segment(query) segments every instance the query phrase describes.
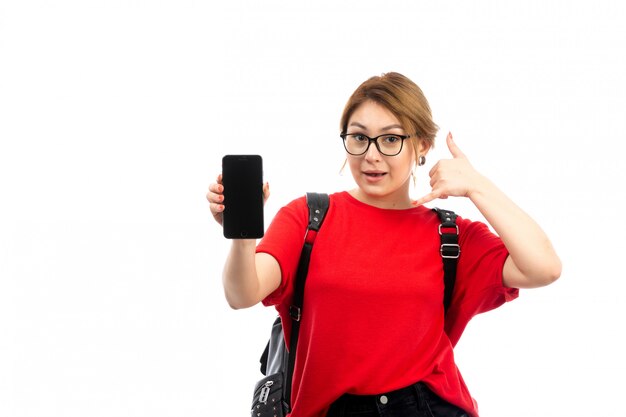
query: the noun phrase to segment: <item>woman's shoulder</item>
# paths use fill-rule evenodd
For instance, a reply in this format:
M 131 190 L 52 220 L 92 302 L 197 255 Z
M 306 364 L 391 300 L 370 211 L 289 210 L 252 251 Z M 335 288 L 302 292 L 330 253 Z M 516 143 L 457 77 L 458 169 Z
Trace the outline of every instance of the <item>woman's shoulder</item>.
M 305 223 L 308 218 L 308 212 L 307 193 L 306 193 L 294 198 L 286 204 L 280 208 L 276 217 L 283 218 L 286 216 L 292 218 L 298 218 L 301 222 L 304 221 Z M 332 205 L 343 198 L 343 192 L 338 192 L 336 193 L 317 193 L 320 194 L 325 194 L 329 195 L 330 205 Z
M 307 193 L 293 199 L 283 207 L 292 210 L 302 211 L 303 210 L 307 210 Z M 337 202 L 342 202 L 346 201 L 346 195 L 349 196 L 348 192 L 344 191 L 340 191 L 342 192 L 326 193 L 316 192 L 316 194 L 323 194 L 328 195 L 330 200 L 330 204 Z
M 472 219 L 458 215 L 457 218 L 456 223 L 459 228 L 459 239 L 461 243 L 474 242 L 481 242 L 482 245 L 487 241 L 500 240 L 499 236 L 495 233 L 485 221 Z

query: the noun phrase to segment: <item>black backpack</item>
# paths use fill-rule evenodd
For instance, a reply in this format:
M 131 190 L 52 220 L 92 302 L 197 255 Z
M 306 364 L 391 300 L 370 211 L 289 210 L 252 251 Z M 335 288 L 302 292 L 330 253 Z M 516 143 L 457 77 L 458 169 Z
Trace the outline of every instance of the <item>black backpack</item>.
M 251 416 L 256 417 L 283 417 L 290 412 L 290 404 L 292 380 L 303 304 L 304 288 L 309 265 L 310 257 L 315 237 L 321 226 L 329 206 L 329 195 L 319 193 L 307 193 L 307 205 L 309 209 L 309 219 L 303 247 L 300 258 L 296 277 L 293 302 L 289 310 L 292 321 L 292 326 L 289 347 L 288 351 L 285 342 L 281 320 L 278 316 L 273 324 L 270 338 L 261 357 L 261 372 L 266 377 L 257 382 L 254 392 Z M 435 208 L 440 220 L 439 231 L 441 242 L 440 252 L 444 266 L 444 306 L 446 313 L 451 301 L 455 281 L 457 260 L 460 254 L 460 248 L 458 244 L 458 236 L 459 230 L 455 220 L 457 216 L 454 212 Z

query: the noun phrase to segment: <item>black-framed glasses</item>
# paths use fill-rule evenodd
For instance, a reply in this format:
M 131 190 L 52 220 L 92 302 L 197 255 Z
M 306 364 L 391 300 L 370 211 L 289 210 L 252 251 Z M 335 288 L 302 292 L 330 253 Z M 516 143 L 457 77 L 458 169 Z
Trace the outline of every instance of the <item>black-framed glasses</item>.
M 344 133 L 339 136 L 343 139 L 344 149 L 351 155 L 357 156 L 365 154 L 368 150 L 371 144 L 374 143 L 380 154 L 387 156 L 393 156 L 398 155 L 401 151 L 405 140 L 411 137 L 410 135 L 386 134 L 371 138 L 363 134 L 352 134 Z

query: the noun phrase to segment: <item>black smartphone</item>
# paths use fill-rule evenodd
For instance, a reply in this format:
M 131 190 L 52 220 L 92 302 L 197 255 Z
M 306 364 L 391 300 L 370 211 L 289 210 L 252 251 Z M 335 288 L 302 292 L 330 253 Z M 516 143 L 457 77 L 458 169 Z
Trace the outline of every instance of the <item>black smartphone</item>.
M 223 232 L 225 237 L 231 239 L 255 239 L 263 237 L 264 233 L 263 190 L 263 180 L 262 159 L 260 155 L 225 155 L 222 160 L 222 181 L 224 188 Z

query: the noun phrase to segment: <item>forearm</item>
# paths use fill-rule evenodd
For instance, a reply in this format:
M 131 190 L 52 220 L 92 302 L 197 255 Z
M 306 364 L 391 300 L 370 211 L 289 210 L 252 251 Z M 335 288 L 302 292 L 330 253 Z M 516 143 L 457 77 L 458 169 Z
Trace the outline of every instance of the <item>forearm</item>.
M 225 264 L 223 272 L 223 284 L 226 298 L 229 305 L 235 309 L 250 307 L 258 303 L 259 281 L 257 274 L 255 258 L 256 241 L 252 239 L 233 239 L 230 251 Z
M 469 196 L 471 200 L 500 237 L 508 251 L 516 269 L 510 278 L 509 282 L 522 287 L 536 287 L 549 284 L 560 276 L 561 268 L 561 263 L 548 237 L 538 224 L 490 181 L 486 177 L 481 177 L 478 185 Z

